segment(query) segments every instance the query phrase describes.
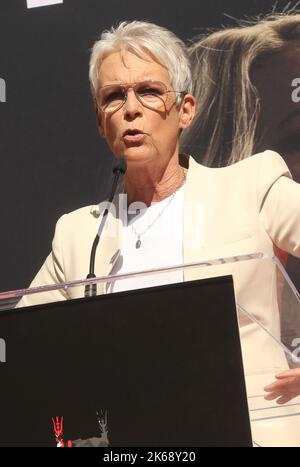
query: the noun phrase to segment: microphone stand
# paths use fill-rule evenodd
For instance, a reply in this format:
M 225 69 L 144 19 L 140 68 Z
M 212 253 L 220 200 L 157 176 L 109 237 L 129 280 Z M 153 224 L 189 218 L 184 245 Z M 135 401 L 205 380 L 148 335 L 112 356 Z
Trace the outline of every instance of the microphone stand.
M 86 278 L 97 278 L 94 272 L 95 268 L 95 260 L 97 247 L 99 243 L 100 237 L 106 222 L 109 209 L 108 207 L 104 211 L 99 228 L 92 245 L 90 256 L 90 261 L 89 272 Z M 122 158 L 113 169 L 114 178 L 112 187 L 110 195 L 108 201 L 108 206 L 113 200 L 117 187 L 120 175 L 124 175 L 126 171 L 126 162 L 124 158 Z M 84 296 L 86 297 L 97 296 L 97 284 L 87 284 L 85 287 L 85 291 Z

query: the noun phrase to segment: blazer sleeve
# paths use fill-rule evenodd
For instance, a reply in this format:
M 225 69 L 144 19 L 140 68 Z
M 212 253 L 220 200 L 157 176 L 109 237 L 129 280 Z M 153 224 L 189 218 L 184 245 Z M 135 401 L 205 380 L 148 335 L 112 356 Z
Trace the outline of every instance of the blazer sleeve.
M 264 228 L 275 245 L 284 251 L 296 256 L 300 257 L 300 185 L 291 179 L 291 175 L 287 166 L 280 155 L 272 151 L 266 151 L 262 155 L 258 155 L 257 193 L 258 207 L 260 215 Z
M 67 215 L 63 215 L 57 222 L 55 230 L 55 234 L 52 243 L 52 250 L 46 259 L 44 263 L 30 285 L 30 288 L 34 287 L 65 283 L 65 277 L 63 261 L 62 244 L 61 245 L 62 232 L 64 221 Z M 24 295 L 22 299 L 18 302 L 17 307 L 29 306 L 39 304 L 53 302 L 67 299 L 67 293 L 62 289 L 60 290 L 55 290 L 47 292 L 28 295 Z

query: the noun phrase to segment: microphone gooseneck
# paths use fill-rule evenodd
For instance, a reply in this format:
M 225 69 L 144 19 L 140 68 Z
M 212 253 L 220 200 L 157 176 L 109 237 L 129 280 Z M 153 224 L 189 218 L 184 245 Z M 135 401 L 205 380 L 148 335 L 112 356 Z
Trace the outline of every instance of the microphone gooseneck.
M 90 256 L 90 261 L 89 272 L 86 278 L 88 279 L 96 277 L 95 272 L 95 261 L 96 253 L 102 231 L 106 222 L 110 204 L 113 200 L 118 184 L 120 175 L 124 175 L 127 169 L 126 160 L 122 157 L 115 165 L 113 168 L 114 177 L 111 192 L 108 201 L 107 200 L 108 206 L 105 210 L 103 214 L 99 228 L 92 245 Z M 85 290 L 84 297 L 97 296 L 97 289 L 96 284 L 88 284 L 85 286 Z

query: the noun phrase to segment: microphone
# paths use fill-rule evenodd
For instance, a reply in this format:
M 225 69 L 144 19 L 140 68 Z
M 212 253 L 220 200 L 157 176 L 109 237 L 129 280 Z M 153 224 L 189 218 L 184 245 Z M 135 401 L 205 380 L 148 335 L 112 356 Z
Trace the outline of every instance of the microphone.
M 92 246 L 90 256 L 90 261 L 89 272 L 86 278 L 95 278 L 96 276 L 94 272 L 95 266 L 95 260 L 96 252 L 100 237 L 105 225 L 109 208 L 107 207 L 104 212 L 101 221 L 100 225 Z M 111 192 L 108 201 L 108 207 L 112 201 L 113 201 L 117 187 L 120 175 L 124 175 L 126 171 L 127 167 L 126 161 L 123 156 L 117 162 L 113 168 L 114 177 Z M 84 297 L 97 296 L 97 288 L 96 284 L 88 284 L 85 286 L 85 290 Z

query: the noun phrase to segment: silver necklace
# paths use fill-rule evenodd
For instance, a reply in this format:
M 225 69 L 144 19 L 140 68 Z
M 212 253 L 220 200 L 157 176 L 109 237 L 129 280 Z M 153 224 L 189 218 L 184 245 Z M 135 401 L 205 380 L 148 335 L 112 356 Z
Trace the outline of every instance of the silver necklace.
M 138 249 L 142 246 L 141 240 L 141 236 L 143 236 L 157 221 L 162 215 L 174 198 L 178 190 L 182 187 L 186 180 L 186 175 L 183 168 L 182 169 L 182 180 L 171 196 L 168 202 L 155 218 L 142 232 L 138 232 L 135 228 L 133 224 L 131 226 L 132 230 L 137 238 L 136 245 L 135 243 L 136 249 Z

